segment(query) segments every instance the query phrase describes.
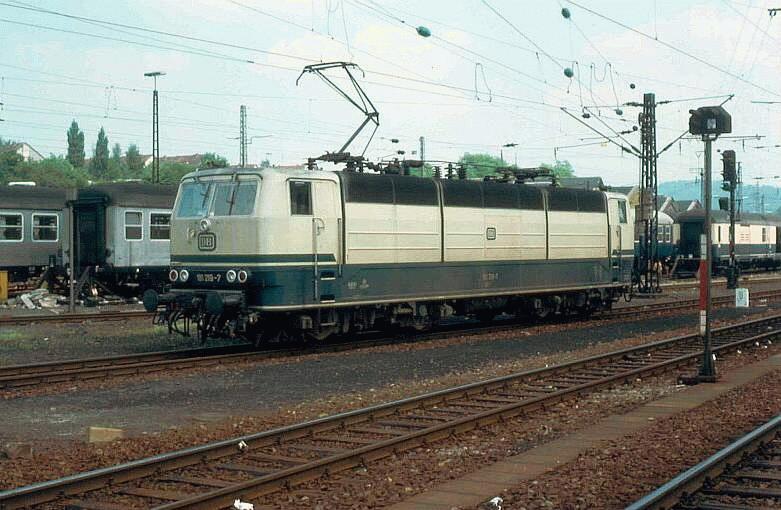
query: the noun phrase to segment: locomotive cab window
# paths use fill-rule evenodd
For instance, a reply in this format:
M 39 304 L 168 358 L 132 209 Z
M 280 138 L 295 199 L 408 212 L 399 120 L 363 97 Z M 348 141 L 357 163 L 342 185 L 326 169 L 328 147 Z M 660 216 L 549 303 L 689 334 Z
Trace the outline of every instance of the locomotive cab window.
M 150 240 L 170 240 L 170 221 L 171 215 L 168 213 L 150 213 Z
M 250 215 L 254 211 L 255 199 L 257 192 L 257 182 L 244 180 L 240 180 L 235 182 L 221 182 L 216 184 L 214 192 L 214 199 L 213 214 L 216 216 L 231 216 Z
M 23 219 L 22 214 L 16 213 L 9 214 L 8 212 L 4 214 L 0 214 L 0 241 L 14 242 L 23 240 Z
M 143 215 L 141 211 L 125 211 L 125 240 L 132 241 L 143 240 L 143 226 L 142 219 Z
M 194 217 L 201 218 L 207 215 L 209 207 L 212 188 L 212 184 L 208 182 L 193 182 L 183 183 L 179 193 L 179 203 L 177 211 L 177 217 L 182 218 Z
M 58 216 L 55 214 L 32 214 L 32 221 L 33 225 L 32 234 L 33 241 L 58 241 Z
M 312 215 L 311 183 L 306 181 L 289 181 L 290 191 L 290 199 L 291 215 Z
M 626 201 L 624 200 L 619 200 L 618 203 L 618 207 L 619 223 L 624 224 L 628 223 L 627 222 L 627 216 Z

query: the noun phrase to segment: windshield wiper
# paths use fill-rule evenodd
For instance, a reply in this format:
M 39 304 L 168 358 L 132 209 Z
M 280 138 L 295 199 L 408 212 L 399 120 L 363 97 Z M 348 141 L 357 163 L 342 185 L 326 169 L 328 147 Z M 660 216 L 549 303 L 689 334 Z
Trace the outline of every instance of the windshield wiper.
M 235 172 L 232 176 L 233 185 L 231 189 L 231 193 L 228 202 L 229 204 L 228 215 L 232 215 L 233 205 L 234 207 L 236 191 L 240 183 L 236 179 L 237 175 Z

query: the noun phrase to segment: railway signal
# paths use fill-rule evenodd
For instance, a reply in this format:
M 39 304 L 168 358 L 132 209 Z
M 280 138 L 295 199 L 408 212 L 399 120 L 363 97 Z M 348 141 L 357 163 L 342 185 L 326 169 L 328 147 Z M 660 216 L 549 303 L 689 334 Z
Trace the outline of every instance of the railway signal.
M 739 178 L 736 166 L 736 156 L 734 150 L 725 150 L 722 154 L 723 169 L 722 174 L 723 180 L 722 189 L 729 192 L 729 197 L 724 197 L 725 208 L 729 213 L 729 266 L 727 272 L 727 288 L 732 289 L 737 287 L 739 272 L 735 256 L 735 233 L 736 211 L 736 192 L 738 185 Z M 719 199 L 721 208 L 722 199 Z
M 712 226 L 711 217 L 712 187 L 711 182 L 712 160 L 712 143 L 719 135 L 731 132 L 731 115 L 721 106 L 711 106 L 690 110 L 689 131 L 692 135 L 700 135 L 705 145 L 705 167 L 703 172 L 705 217 L 703 227 L 704 233 L 701 238 L 700 261 L 700 333 L 703 338 L 704 347 L 702 361 L 698 374 L 691 382 L 716 382 L 716 372 L 711 343 L 711 337 L 710 318 L 712 309 L 711 294 L 711 266 Z

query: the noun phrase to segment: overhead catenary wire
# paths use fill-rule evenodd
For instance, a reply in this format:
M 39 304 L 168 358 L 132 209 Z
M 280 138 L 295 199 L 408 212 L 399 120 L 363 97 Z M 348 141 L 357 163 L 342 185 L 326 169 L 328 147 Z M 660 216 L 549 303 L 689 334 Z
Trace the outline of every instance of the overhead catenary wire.
M 606 15 L 592 9 L 575 0 L 563 0 L 582 9 L 604 20 L 617 25 L 636 34 L 653 41 L 675 52 L 685 56 L 721 73 L 725 74 L 751 86 L 777 97 L 781 97 L 781 93 L 766 88 L 727 70 L 720 66 L 712 63 L 675 45 L 653 36 Z

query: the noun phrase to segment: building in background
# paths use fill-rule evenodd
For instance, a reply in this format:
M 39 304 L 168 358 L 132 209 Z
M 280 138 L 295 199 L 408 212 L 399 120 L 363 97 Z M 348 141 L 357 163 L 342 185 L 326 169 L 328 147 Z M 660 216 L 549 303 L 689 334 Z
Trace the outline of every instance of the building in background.
M 24 142 L 20 142 L 0 147 L 0 152 L 14 152 L 20 155 L 25 161 L 36 162 L 43 160 L 44 156 L 31 146 Z

